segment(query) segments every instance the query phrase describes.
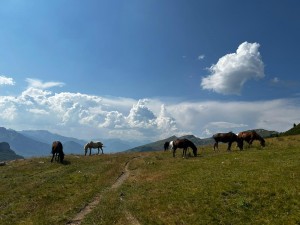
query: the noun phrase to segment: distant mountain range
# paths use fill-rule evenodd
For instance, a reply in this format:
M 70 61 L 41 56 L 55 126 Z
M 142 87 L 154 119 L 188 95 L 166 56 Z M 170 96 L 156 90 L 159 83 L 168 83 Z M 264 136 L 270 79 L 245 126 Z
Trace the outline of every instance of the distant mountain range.
M 7 129 L 3 127 L 0 127 L 0 142 L 5 142 L 9 143 L 10 147 L 19 155 L 23 156 L 24 157 L 43 156 L 48 155 L 50 154 L 51 148 L 49 144 L 38 141 L 28 137 L 16 131 L 11 129 Z
M 18 132 L 22 134 L 27 137 L 35 140 L 41 142 L 49 144 L 51 146 L 53 141 L 58 140 L 62 142 L 63 144 L 65 154 L 66 153 L 79 154 L 83 154 L 84 152 L 83 148 L 86 143 L 93 140 L 82 140 L 70 137 L 67 137 L 56 134 L 54 134 L 48 131 L 44 130 L 26 130 Z M 125 141 L 118 139 L 100 139 L 102 140 L 92 139 L 95 141 L 101 141 L 104 145 L 104 152 L 109 153 L 120 152 L 141 144 L 141 142 L 131 142 Z
M 17 155 L 11 148 L 10 150 L 10 145 L 6 142 L 1 142 L 0 145 L 0 161 L 12 160 L 16 159 L 20 159 L 24 158 L 24 157 Z
M 46 156 L 50 155 L 52 142 L 58 140 L 62 142 L 64 149 L 65 154 L 84 154 L 84 145 L 91 140 L 82 140 L 70 137 L 66 137 L 61 135 L 55 134 L 45 130 L 29 130 L 17 131 L 0 127 L 0 142 L 7 142 L 14 151 L 17 154 L 25 158 L 41 156 Z M 104 139 L 98 140 L 94 139 L 94 141 L 100 141 L 104 143 L 104 153 L 109 153 L 120 152 L 134 147 L 143 144 L 142 142 L 133 142 L 125 141 L 118 139 Z M 96 150 L 92 150 L 92 153 L 96 153 Z

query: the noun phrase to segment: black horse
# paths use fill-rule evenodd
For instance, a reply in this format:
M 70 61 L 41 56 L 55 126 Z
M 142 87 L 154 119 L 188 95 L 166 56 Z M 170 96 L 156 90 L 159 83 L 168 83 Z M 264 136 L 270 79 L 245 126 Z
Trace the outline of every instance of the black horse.
M 60 162 L 63 163 L 64 157 L 63 146 L 61 142 L 59 141 L 54 141 L 52 145 L 52 150 L 51 152 L 53 156 L 52 157 L 51 162 L 52 164 L 53 160 L 55 156 L 55 160 Z
M 197 155 L 197 148 L 194 143 L 187 139 L 177 139 L 173 141 L 173 148 L 172 146 L 173 152 L 173 157 L 175 157 L 175 152 L 177 148 L 181 148 L 183 149 L 183 153 L 182 156 L 185 157 L 186 157 L 186 154 L 187 150 L 189 147 L 192 148 L 194 156 L 196 157 Z
M 232 132 L 227 132 L 229 133 L 218 133 L 213 135 L 213 139 L 215 140 L 214 149 L 215 151 L 216 147 L 218 151 L 218 142 L 228 143 L 228 147 L 227 150 L 229 151 L 231 150 L 231 146 L 233 142 L 237 142 L 239 148 L 242 149 L 241 146 L 241 141 L 238 137 L 237 135 Z
M 169 148 L 170 142 L 165 142 L 164 145 L 164 151 L 165 151 Z

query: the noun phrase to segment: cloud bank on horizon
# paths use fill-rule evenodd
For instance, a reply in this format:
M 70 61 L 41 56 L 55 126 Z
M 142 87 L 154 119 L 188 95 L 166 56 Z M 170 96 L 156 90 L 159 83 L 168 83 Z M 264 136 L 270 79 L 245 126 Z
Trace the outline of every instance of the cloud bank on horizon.
M 193 134 L 200 137 L 211 137 L 213 133 L 230 131 L 237 132 L 243 130 L 259 128 L 280 131 L 284 131 L 290 128 L 293 123 L 300 121 L 299 108 L 299 98 L 287 99 L 278 99 L 265 101 L 239 102 L 232 101 L 226 102 L 216 101 L 181 102 L 176 99 L 166 101 L 159 99 L 136 99 L 117 97 L 109 97 L 67 92 L 52 93 L 51 88 L 58 87 L 64 88 L 65 83 L 52 81 L 46 82 L 37 79 L 27 78 L 28 87 L 16 96 L 0 96 L 0 121 L 2 126 L 18 130 L 35 130 L 44 129 L 67 136 L 86 139 L 97 138 L 117 138 L 131 140 L 149 140 L 153 141 L 174 135 Z M 259 44 L 244 42 L 238 48 L 236 53 L 228 54 L 220 58 L 217 63 L 210 67 L 211 74 L 202 79 L 201 85 L 203 89 L 212 90 L 218 93 L 227 95 L 232 94 L 241 94 L 241 90 L 248 80 L 264 78 L 264 65 L 259 52 Z M 0 79 L 0 89 L 7 85 L 15 85 L 14 78 L 2 75 Z

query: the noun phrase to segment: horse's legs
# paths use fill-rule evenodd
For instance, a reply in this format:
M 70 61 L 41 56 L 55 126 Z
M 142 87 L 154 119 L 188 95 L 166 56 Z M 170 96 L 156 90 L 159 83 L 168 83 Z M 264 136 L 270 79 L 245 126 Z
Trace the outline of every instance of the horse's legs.
M 255 139 L 251 139 L 248 141 L 249 147 L 250 148 L 251 147 L 254 140 Z
M 100 151 L 99 147 L 98 146 L 98 156 Z
M 60 156 L 58 152 L 56 152 L 55 155 L 55 161 L 57 161 L 58 162 L 60 158 Z
M 175 153 L 176 149 L 174 147 L 173 149 L 173 157 L 175 157 Z
M 183 157 L 185 158 L 187 154 L 187 149 L 189 148 L 184 148 L 183 152 L 184 150 L 184 156 Z
M 231 148 L 232 142 L 229 142 L 228 145 L 227 151 L 231 151 Z
M 218 142 L 215 142 L 214 147 L 214 152 L 216 147 L 218 151 L 219 150 L 218 147 Z
M 103 155 L 103 150 L 101 146 L 101 151 Z
M 55 154 L 54 152 L 51 160 L 51 162 L 52 164 Z
M 243 150 L 243 140 L 239 140 L 237 143 L 239 144 L 237 144 L 240 150 Z

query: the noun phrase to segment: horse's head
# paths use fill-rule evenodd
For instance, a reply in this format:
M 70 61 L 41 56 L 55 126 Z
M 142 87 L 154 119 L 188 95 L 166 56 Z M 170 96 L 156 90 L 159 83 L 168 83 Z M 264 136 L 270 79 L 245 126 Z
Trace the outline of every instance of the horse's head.
M 260 143 L 262 147 L 265 147 L 265 140 L 262 138 L 261 137 Z
M 89 143 L 85 145 L 84 147 L 85 153 L 87 151 L 89 147 Z
M 65 155 L 62 151 L 60 154 L 60 162 L 63 163 L 64 157 Z
M 197 154 L 197 148 L 195 148 L 194 150 L 193 148 L 193 153 L 196 158 Z
M 237 146 L 241 151 L 243 148 L 243 138 L 238 136 L 237 137 L 237 142 L 236 140 L 237 144 Z

